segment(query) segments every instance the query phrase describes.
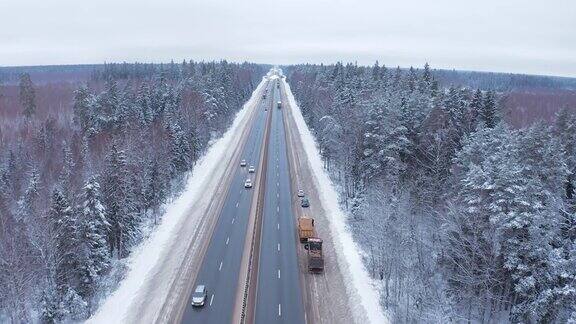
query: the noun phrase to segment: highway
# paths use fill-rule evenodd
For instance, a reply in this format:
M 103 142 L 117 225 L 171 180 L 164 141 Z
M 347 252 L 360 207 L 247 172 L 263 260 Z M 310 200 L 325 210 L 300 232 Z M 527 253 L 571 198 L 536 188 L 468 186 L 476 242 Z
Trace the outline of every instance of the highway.
M 244 189 L 244 181 L 248 178 L 255 179 L 255 173 L 248 174 L 248 166 L 253 165 L 259 169 L 258 161 L 261 153 L 267 113 L 264 108 L 268 107 L 269 112 L 272 104 L 269 98 L 256 106 L 259 111 L 253 123 L 240 159 L 245 159 L 248 165 L 241 168 L 238 162 L 236 170 L 233 174 L 233 178 L 215 228 L 204 256 L 192 290 L 190 293 L 181 319 L 182 323 L 231 323 L 236 302 L 236 292 L 239 285 L 239 273 L 254 189 Z M 208 290 L 208 296 L 205 306 L 196 308 L 191 305 L 191 298 L 194 288 L 199 284 L 205 284 Z
M 306 323 L 306 319 L 298 254 L 299 246 L 294 208 L 302 208 L 293 204 L 297 188 L 292 188 L 285 123 L 283 110 L 278 108 L 276 103 L 282 100 L 281 89 L 276 87 L 277 80 L 271 79 L 266 86 L 267 97 L 254 106 L 255 116 L 249 127 L 243 147 L 229 175 L 230 182 L 223 200 L 212 234 L 207 236 L 206 249 L 192 286 L 190 286 L 182 315 L 177 319 L 183 323 L 233 323 L 243 320 L 247 323 L 265 324 L 270 323 Z M 199 284 L 206 285 L 208 292 L 204 307 L 192 307 L 191 302 L 194 289 Z M 246 189 L 243 184 L 248 177 L 253 181 L 254 188 Z M 256 166 L 256 173 L 247 173 L 250 165 Z M 239 159 L 246 159 L 247 167 L 240 167 Z
M 304 323 L 305 321 L 301 287 L 299 277 L 299 268 L 297 254 L 298 242 L 294 215 L 292 209 L 292 197 L 296 191 L 291 186 L 286 140 L 282 109 L 277 109 L 276 104 L 272 110 L 272 120 L 270 134 L 270 144 L 267 159 L 267 169 L 265 197 L 264 203 L 257 282 L 257 290 L 255 310 L 255 324 L 278 323 Z M 274 103 L 281 100 L 280 90 L 274 87 Z

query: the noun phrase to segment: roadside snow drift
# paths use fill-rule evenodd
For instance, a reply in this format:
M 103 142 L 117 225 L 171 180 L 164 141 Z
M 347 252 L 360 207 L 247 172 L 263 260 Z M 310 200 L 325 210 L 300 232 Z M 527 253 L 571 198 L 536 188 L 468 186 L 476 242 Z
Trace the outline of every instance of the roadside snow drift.
M 188 207 L 198 200 L 207 198 L 204 194 L 206 184 L 211 178 L 216 169 L 225 166 L 221 161 L 225 158 L 227 150 L 230 150 L 232 139 L 239 136 L 242 129 L 241 125 L 248 110 L 258 98 L 258 94 L 265 83 L 264 78 L 254 92 L 250 99 L 236 115 L 232 125 L 221 138 L 214 143 L 205 156 L 200 159 L 189 177 L 185 189 L 177 199 L 169 204 L 165 205 L 165 213 L 160 224 L 149 237 L 134 250 L 127 260 L 128 270 L 126 276 L 119 285 L 118 289 L 106 298 L 97 311 L 86 323 L 123 323 L 127 321 L 128 316 L 131 311 L 137 311 L 138 303 L 146 298 L 145 283 L 155 275 L 153 271 L 164 253 L 171 253 L 170 246 L 174 243 L 175 233 L 179 230 L 178 226 L 187 215 Z M 160 308 L 161 304 L 154 306 Z
M 349 300 L 354 301 L 350 306 L 354 312 L 353 317 L 358 320 L 366 317 L 370 323 L 380 324 L 389 322 L 380 305 L 380 296 L 375 288 L 359 254 L 360 249 L 354 241 L 346 223 L 346 214 L 340 209 L 338 195 L 329 177 L 323 168 L 323 164 L 317 148 L 315 140 L 305 122 L 300 109 L 297 105 L 288 83 L 283 80 L 287 95 L 302 142 L 314 176 L 317 182 L 322 205 L 330 222 L 329 227 L 335 242 L 337 255 L 340 268 L 346 280 L 346 289 L 350 295 Z

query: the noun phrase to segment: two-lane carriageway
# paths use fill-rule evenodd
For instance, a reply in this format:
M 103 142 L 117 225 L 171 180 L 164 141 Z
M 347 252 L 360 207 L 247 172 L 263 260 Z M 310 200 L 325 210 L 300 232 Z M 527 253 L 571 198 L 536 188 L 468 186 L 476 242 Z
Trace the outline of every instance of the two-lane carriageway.
M 216 324 L 231 323 L 236 301 L 236 294 L 239 283 L 239 273 L 253 194 L 253 189 L 244 189 L 244 182 L 248 177 L 255 183 L 255 173 L 248 173 L 248 167 L 252 165 L 259 169 L 258 161 L 260 157 L 268 112 L 271 110 L 272 102 L 269 95 L 256 106 L 258 111 L 242 152 L 241 159 L 246 159 L 247 167 L 242 167 L 238 164 L 215 228 L 204 256 L 202 264 L 196 278 L 194 288 L 200 284 L 206 285 L 208 292 L 208 296 L 205 306 L 196 308 L 191 305 L 191 300 L 194 289 L 190 292 L 182 318 L 182 323 L 212 323 Z M 269 81 L 268 87 L 268 93 L 272 85 Z
M 271 112 L 272 118 L 270 133 L 270 142 L 267 160 L 266 188 L 263 212 L 263 218 L 257 279 L 257 289 L 255 311 L 255 324 L 277 323 L 296 324 L 305 322 L 304 310 L 299 275 L 299 268 L 297 254 L 298 242 L 294 215 L 292 209 L 292 198 L 295 192 L 291 186 L 286 139 L 283 118 L 282 108 L 277 108 L 276 103 L 281 100 L 280 91 L 272 81 L 274 94 L 274 107 Z

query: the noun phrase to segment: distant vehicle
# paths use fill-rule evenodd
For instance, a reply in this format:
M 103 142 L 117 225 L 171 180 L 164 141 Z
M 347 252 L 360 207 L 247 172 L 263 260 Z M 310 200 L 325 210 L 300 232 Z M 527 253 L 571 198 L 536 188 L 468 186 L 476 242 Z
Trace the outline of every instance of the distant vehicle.
M 319 238 L 309 238 L 304 248 L 309 252 L 307 253 L 308 259 L 308 270 L 311 272 L 322 272 L 324 267 L 323 253 L 322 248 L 323 241 Z
M 305 217 L 301 217 L 299 218 L 298 219 L 298 230 L 299 238 L 301 243 L 305 243 L 309 241 L 307 240 L 316 236 L 314 226 L 314 219 L 312 218 Z
M 241 160 L 240 165 L 241 167 L 245 167 L 247 165 L 246 160 L 242 159 L 244 160 Z
M 304 197 L 305 195 L 304 191 L 301 189 L 299 189 L 297 195 L 299 197 Z
M 192 306 L 200 307 L 204 305 L 207 298 L 207 290 L 205 285 L 198 285 L 195 290 L 192 296 Z
M 281 109 L 282 105 L 282 103 L 283 102 L 279 101 L 277 103 L 277 108 L 280 109 Z
M 263 94 L 262 99 L 266 99 L 266 94 Z
M 276 85 L 279 90 L 280 87 L 280 83 L 278 82 L 277 81 Z
M 251 179 L 247 178 L 249 179 L 246 179 L 244 186 L 246 188 L 252 188 L 253 184 L 252 186 L 252 182 Z
M 254 173 L 255 171 L 255 167 L 254 166 L 250 166 L 248 169 L 249 174 L 250 173 Z
M 301 203 L 301 207 L 302 207 L 306 208 L 310 206 L 310 203 L 308 198 L 304 197 L 303 199 L 302 197 Z

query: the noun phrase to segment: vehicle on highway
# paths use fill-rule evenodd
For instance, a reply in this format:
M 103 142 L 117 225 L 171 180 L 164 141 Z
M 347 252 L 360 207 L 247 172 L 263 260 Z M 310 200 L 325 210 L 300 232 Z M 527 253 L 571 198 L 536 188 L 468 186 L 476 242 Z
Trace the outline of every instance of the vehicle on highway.
M 266 99 L 266 94 L 263 94 L 262 99 Z
M 308 270 L 311 272 L 322 272 L 324 267 L 323 253 L 322 249 L 322 245 L 323 241 L 319 238 L 309 238 L 304 248 L 309 252 L 307 252 L 308 260 Z
M 241 160 L 240 165 L 241 167 L 245 167 L 247 165 L 246 160 L 242 159 L 244 160 Z
M 308 198 L 305 197 L 301 199 L 301 207 L 302 207 L 306 208 L 310 206 L 310 203 Z
M 279 110 L 282 106 L 282 103 L 283 102 L 279 101 L 277 103 L 277 107 Z
M 250 166 L 248 169 L 249 174 L 250 173 L 254 173 L 255 171 L 255 167 L 254 166 Z
M 304 198 L 305 194 L 303 190 L 301 189 L 299 189 L 297 195 L 297 196 L 302 198 L 303 196 Z
M 244 186 L 246 188 L 252 188 L 253 184 L 252 186 L 252 182 L 250 178 L 249 178 L 247 179 L 246 180 Z
M 198 285 L 195 290 L 192 296 L 192 306 L 200 307 L 204 305 L 207 298 L 207 290 L 205 285 Z
M 313 238 L 316 236 L 314 226 L 314 220 L 313 218 L 303 217 L 299 217 L 298 220 L 298 230 L 299 238 L 301 243 L 307 243 L 309 238 Z

